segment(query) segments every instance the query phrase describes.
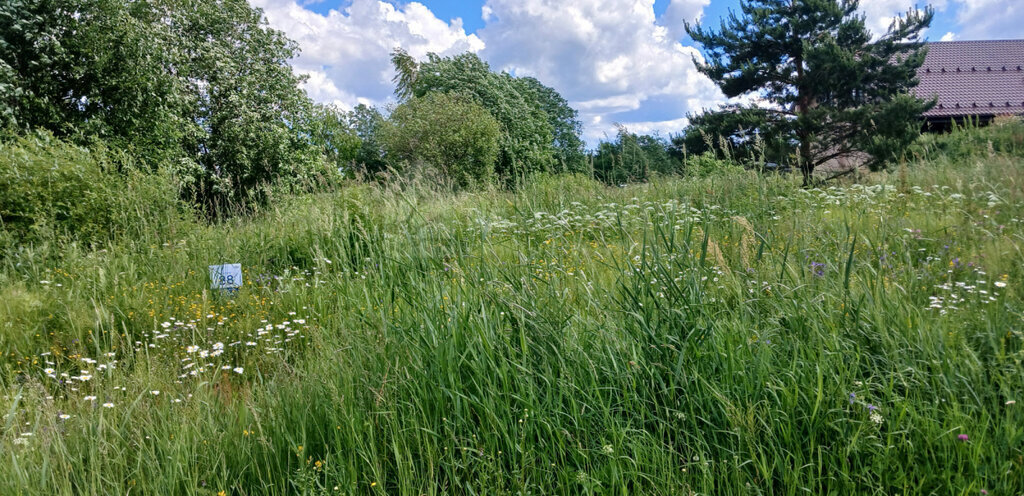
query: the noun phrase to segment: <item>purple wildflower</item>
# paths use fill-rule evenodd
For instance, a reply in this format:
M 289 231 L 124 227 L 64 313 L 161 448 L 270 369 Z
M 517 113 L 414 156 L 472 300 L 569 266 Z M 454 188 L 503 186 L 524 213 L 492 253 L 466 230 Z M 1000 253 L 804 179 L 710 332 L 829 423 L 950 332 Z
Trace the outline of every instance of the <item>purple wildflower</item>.
M 959 440 L 965 442 L 969 440 L 969 436 L 966 434 L 962 434 L 958 435 L 958 437 Z

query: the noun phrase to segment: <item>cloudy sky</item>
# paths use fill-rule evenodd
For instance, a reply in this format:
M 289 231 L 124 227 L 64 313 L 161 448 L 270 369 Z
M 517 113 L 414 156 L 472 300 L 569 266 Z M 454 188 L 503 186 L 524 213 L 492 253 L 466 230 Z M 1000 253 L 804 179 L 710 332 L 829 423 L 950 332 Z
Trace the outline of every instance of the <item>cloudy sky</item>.
M 472 50 L 491 64 L 492 69 L 533 76 L 560 92 L 580 113 L 585 136 L 591 146 L 604 137 L 614 135 L 614 124 L 620 123 L 637 132 L 676 133 L 686 125 L 686 113 L 714 107 L 725 101 L 716 87 L 696 71 L 691 58 L 699 53 L 683 30 L 683 21 L 700 19 L 717 27 L 720 17 L 738 6 L 738 0 L 424 0 L 417 2 L 371 0 L 250 0 L 253 5 L 263 9 L 272 27 L 281 30 L 299 43 L 302 53 L 293 63 L 295 71 L 309 76 L 306 88 L 314 99 L 350 108 L 357 104 L 386 105 L 393 101 L 389 52 L 398 45 L 419 59 L 432 52 L 446 56 Z M 926 36 L 930 41 L 1024 38 L 1024 0 L 933 0 L 936 17 Z M 911 0 L 861 0 L 861 6 L 873 31 L 883 31 L 894 15 L 922 3 Z

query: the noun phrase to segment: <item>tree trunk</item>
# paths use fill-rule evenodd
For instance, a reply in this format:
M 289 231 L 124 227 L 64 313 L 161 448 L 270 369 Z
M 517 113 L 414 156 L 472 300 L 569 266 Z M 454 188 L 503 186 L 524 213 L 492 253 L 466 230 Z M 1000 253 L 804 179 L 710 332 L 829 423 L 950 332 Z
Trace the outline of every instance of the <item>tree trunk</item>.
M 798 132 L 798 138 L 800 143 L 799 154 L 799 166 L 803 176 L 803 186 L 806 187 L 810 186 L 814 167 L 811 149 L 811 136 L 807 128 L 808 124 L 807 119 L 807 115 L 811 106 L 810 98 L 807 90 L 804 86 L 804 72 L 802 56 L 797 56 L 795 61 L 797 76 L 797 108 L 798 116 L 797 120 Z
M 800 167 L 803 177 L 803 186 L 806 187 L 810 186 L 814 167 L 811 155 L 810 137 L 804 132 L 800 132 Z

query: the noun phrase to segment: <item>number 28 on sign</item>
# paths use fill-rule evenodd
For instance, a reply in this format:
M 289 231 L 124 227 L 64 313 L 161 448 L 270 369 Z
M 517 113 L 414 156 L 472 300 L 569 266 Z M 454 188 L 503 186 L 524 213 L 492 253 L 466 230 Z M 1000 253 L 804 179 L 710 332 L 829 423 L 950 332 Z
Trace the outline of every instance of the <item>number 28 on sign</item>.
M 210 277 L 211 281 L 211 289 L 217 289 L 234 293 L 242 284 L 241 264 L 224 264 L 222 265 L 213 265 L 209 266 Z

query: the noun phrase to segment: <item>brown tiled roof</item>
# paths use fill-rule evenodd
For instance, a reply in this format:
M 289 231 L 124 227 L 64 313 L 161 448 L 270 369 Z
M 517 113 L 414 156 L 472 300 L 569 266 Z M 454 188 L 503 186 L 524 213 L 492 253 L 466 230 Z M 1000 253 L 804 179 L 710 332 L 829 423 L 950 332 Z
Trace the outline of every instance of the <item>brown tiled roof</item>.
M 914 92 L 921 98 L 938 97 L 937 105 L 923 115 L 928 118 L 957 117 L 975 115 L 1024 114 L 1024 40 L 994 40 L 990 41 L 961 41 L 928 43 L 925 62 L 918 71 L 919 84 Z

